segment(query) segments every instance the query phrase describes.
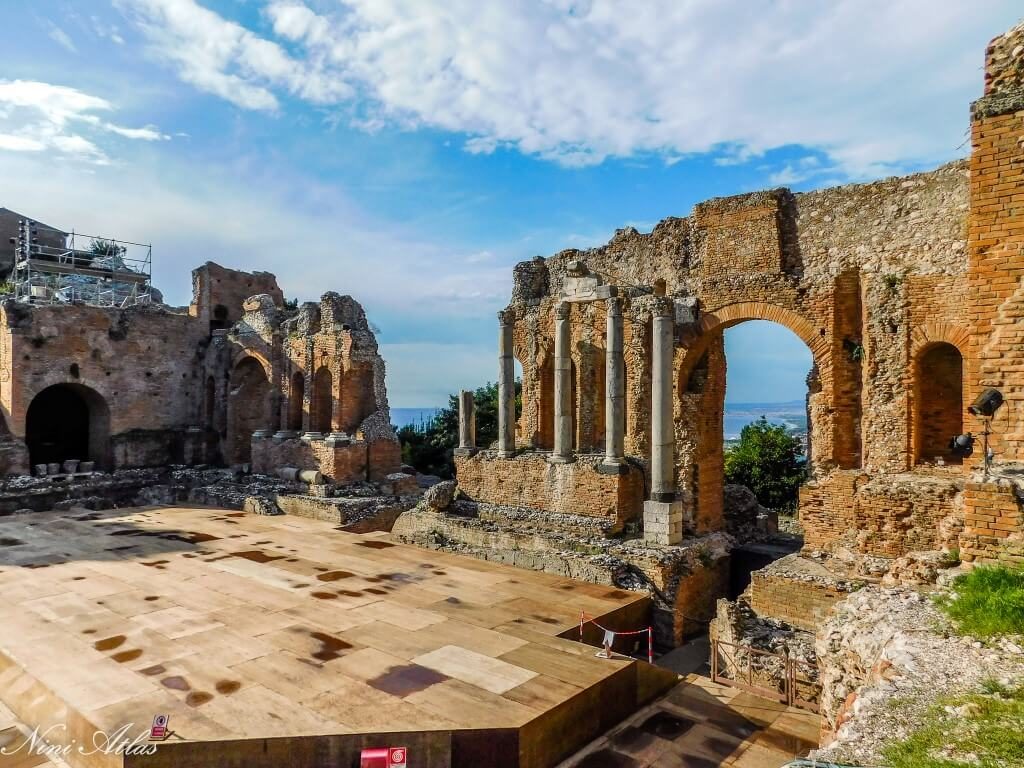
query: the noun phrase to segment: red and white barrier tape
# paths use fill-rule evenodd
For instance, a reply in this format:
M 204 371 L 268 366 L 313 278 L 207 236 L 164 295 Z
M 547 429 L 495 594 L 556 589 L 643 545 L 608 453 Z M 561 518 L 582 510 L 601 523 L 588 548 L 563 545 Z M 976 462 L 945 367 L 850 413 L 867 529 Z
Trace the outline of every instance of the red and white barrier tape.
M 629 631 L 621 631 L 611 630 L 599 624 L 592 618 L 588 618 L 583 610 L 581 611 L 580 620 L 580 642 L 583 642 L 584 626 L 587 622 L 606 632 L 610 632 L 616 635 L 632 635 L 647 634 L 648 638 L 648 662 L 653 665 L 653 629 L 651 626 L 642 629 Z

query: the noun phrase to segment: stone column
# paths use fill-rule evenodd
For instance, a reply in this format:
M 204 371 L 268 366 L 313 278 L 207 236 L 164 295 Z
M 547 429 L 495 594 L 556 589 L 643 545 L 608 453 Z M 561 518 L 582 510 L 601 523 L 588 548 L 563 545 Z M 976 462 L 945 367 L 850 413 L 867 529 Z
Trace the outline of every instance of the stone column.
M 459 445 L 455 452 L 456 455 L 466 456 L 476 454 L 475 431 L 475 405 L 473 392 L 469 390 L 461 390 L 459 394 Z
M 572 461 L 572 406 L 571 399 L 572 381 L 570 304 L 563 302 L 557 305 L 555 311 L 554 387 L 554 444 L 552 454 L 548 459 L 553 462 L 563 463 Z
M 624 436 L 625 414 L 624 408 L 625 392 L 625 379 L 623 349 L 623 330 L 622 299 L 613 296 L 607 300 L 606 360 L 605 439 L 605 457 L 601 466 L 607 470 L 611 469 L 617 471 L 625 467 L 624 448 Z
M 503 311 L 498 313 L 500 326 L 499 339 L 498 413 L 498 457 L 509 457 L 515 455 L 515 392 L 513 342 L 513 326 L 511 313 Z
M 682 539 L 682 504 L 677 498 L 675 484 L 673 397 L 674 318 L 672 304 L 666 301 L 656 308 L 653 317 L 651 451 L 651 499 L 644 504 L 644 522 L 645 538 L 656 543 L 675 544 Z

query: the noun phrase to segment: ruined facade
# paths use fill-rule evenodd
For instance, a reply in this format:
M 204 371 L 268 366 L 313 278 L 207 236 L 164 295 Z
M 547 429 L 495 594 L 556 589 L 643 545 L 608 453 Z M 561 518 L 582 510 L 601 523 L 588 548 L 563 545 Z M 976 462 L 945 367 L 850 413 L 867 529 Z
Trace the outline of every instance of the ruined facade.
M 119 310 L 82 304 L 37 306 L 8 299 L 0 304 L 0 403 L 4 433 L 0 443 L 0 471 L 4 474 L 71 474 L 92 469 L 105 471 L 176 464 L 248 465 L 254 471 L 272 475 L 282 467 L 318 470 L 334 484 L 382 477 L 398 469 L 400 451 L 390 423 L 382 360 L 361 306 L 350 297 L 327 293 L 321 300 L 287 311 L 275 277 L 268 273 L 245 273 L 208 263 L 193 272 L 193 301 L 187 309 L 148 304 Z
M 781 189 L 710 200 L 697 205 L 689 217 L 664 219 L 650 234 L 621 229 L 607 245 L 585 251 L 569 250 L 516 265 L 511 303 L 499 314 L 502 418 L 498 445 L 461 453 L 456 460 L 461 499 L 489 510 L 506 504 L 550 520 L 569 514 L 605 521 L 608 535 L 634 530 L 651 546 L 667 552 L 723 530 L 723 415 L 725 391 L 724 330 L 750 319 L 782 324 L 805 342 L 813 358 L 808 397 L 810 482 L 802 489 L 799 512 L 809 550 L 849 549 L 867 557 L 895 558 L 914 550 L 957 549 L 967 561 L 1024 560 L 1024 522 L 1014 464 L 1024 459 L 1024 337 L 1024 193 L 1024 26 L 994 41 L 987 52 L 985 95 L 972 106 L 972 156 L 926 173 L 799 194 Z M 980 438 L 974 456 L 964 461 L 949 450 L 951 437 L 985 427 L 967 408 L 984 387 L 999 387 L 1008 401 L 991 424 L 995 467 L 982 477 Z M 522 414 L 513 425 L 511 417 L 511 356 L 522 368 Z

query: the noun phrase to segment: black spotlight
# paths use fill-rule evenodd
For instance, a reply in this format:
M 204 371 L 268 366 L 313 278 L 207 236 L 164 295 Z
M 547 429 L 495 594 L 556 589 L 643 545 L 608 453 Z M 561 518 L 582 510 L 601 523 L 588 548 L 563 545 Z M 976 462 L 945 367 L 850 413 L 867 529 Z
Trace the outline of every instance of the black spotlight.
M 996 411 L 1000 408 L 1004 401 L 1003 395 L 999 390 L 992 388 L 988 388 L 979 394 L 971 406 L 967 409 L 972 415 L 984 417 L 992 417 Z
M 955 436 L 950 440 L 949 449 L 953 455 L 962 458 L 972 456 L 975 439 L 971 433 L 967 433 Z

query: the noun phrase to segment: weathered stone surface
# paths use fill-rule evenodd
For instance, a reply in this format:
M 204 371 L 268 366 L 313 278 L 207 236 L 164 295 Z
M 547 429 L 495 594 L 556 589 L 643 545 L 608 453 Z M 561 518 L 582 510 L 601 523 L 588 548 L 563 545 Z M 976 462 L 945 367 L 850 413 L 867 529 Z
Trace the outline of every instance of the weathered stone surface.
M 723 488 L 723 510 L 725 530 L 740 542 L 763 541 L 778 533 L 778 514 L 760 505 L 753 493 L 743 485 L 726 484 Z
M 423 496 L 424 503 L 431 509 L 435 511 L 443 511 L 447 510 L 453 501 L 457 486 L 456 481 L 444 481 L 434 485 L 426 490 Z
M 272 498 L 260 496 L 248 496 L 243 503 L 243 510 L 252 514 L 274 516 L 284 514 Z
M 820 701 L 824 728 L 835 732 L 835 742 L 811 755 L 820 760 L 869 765 L 883 765 L 881 750 L 886 744 L 898 742 L 919 725 L 926 711 L 940 698 L 979 691 L 983 680 L 990 679 L 1011 687 L 1024 685 L 1024 659 L 1015 645 L 1002 642 L 986 646 L 969 637 L 957 636 L 929 597 L 909 589 L 884 589 L 871 587 L 856 593 L 837 605 L 828 621 L 818 630 L 815 643 L 823 692 Z

